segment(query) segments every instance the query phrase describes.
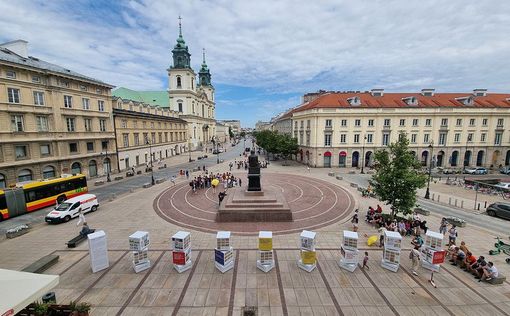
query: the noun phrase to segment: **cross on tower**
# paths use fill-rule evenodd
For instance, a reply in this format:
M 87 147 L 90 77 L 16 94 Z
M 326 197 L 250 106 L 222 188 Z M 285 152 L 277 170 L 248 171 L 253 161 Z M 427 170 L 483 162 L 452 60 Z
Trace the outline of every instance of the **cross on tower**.
M 179 35 L 182 36 L 181 24 L 181 20 L 182 20 L 181 16 L 179 14 L 178 20 L 179 18 Z

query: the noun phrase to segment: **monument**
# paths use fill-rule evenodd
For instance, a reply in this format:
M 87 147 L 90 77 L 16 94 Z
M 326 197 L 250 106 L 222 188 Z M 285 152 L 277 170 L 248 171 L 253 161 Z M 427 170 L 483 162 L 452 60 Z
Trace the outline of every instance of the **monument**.
M 292 214 L 289 206 L 282 193 L 279 189 L 272 189 L 262 190 L 260 167 L 257 156 L 252 150 L 248 160 L 249 164 L 248 173 L 248 186 L 246 190 L 241 187 L 230 188 L 224 201 L 220 206 L 216 218 L 216 222 L 259 222 L 282 221 L 292 221 Z

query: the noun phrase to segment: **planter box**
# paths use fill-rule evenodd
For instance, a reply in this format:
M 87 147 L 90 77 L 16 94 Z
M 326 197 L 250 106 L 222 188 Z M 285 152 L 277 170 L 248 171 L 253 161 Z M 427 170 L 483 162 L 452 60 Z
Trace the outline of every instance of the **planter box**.
M 448 221 L 449 223 L 458 227 L 466 227 L 466 222 L 450 221 L 452 220 Z
M 334 172 L 330 172 L 329 171 L 328 176 L 335 176 L 335 173 Z
M 350 186 L 354 188 L 358 188 L 358 184 L 354 183 L 350 183 Z
M 414 211 L 419 214 L 427 216 L 430 215 L 430 211 L 428 210 L 426 210 L 422 208 L 416 207 L 418 208 L 414 208 Z
M 94 185 L 97 186 L 103 185 L 104 183 L 104 181 L 102 180 L 97 180 L 99 181 L 95 181 Z
M 339 180 L 343 180 L 343 177 L 341 176 L 336 176 L 336 179 Z
M 29 232 L 30 228 L 29 226 L 28 228 L 22 229 L 18 231 L 14 232 L 6 232 L 6 238 L 12 239 L 25 234 Z
M 121 176 L 117 176 L 113 179 L 117 181 L 119 180 L 122 180 L 124 178 Z

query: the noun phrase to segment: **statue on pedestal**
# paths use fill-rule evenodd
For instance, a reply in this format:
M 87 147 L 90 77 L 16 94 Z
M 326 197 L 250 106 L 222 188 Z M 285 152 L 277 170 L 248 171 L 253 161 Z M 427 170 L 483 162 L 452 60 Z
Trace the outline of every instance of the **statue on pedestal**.
M 252 150 L 250 155 L 248 159 L 249 164 L 248 175 L 248 187 L 247 191 L 262 191 L 261 187 L 260 178 L 260 166 L 258 160 L 258 156 L 256 155 L 254 150 Z

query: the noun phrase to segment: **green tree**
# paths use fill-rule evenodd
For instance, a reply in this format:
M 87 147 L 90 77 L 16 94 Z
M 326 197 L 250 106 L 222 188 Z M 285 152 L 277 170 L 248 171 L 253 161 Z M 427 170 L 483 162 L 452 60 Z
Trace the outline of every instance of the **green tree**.
M 408 148 L 409 142 L 405 134 L 401 133 L 398 141 L 389 145 L 389 150 L 380 150 L 376 151 L 374 160 L 376 173 L 369 182 L 373 188 L 374 192 L 379 196 L 380 200 L 391 206 L 391 218 L 400 213 L 407 215 L 411 213 L 416 204 L 416 190 L 424 187 L 427 180 L 427 176 L 421 172 L 421 166 L 419 162 L 413 154 Z
M 293 155 L 297 154 L 298 150 L 298 146 L 297 139 L 290 136 L 291 135 L 283 134 L 279 134 L 277 135 L 278 139 L 278 153 L 282 155 L 284 159 L 288 159 Z
M 229 136 L 232 140 L 234 138 L 234 134 L 231 127 L 229 125 L 229 131 L 228 129 Z

